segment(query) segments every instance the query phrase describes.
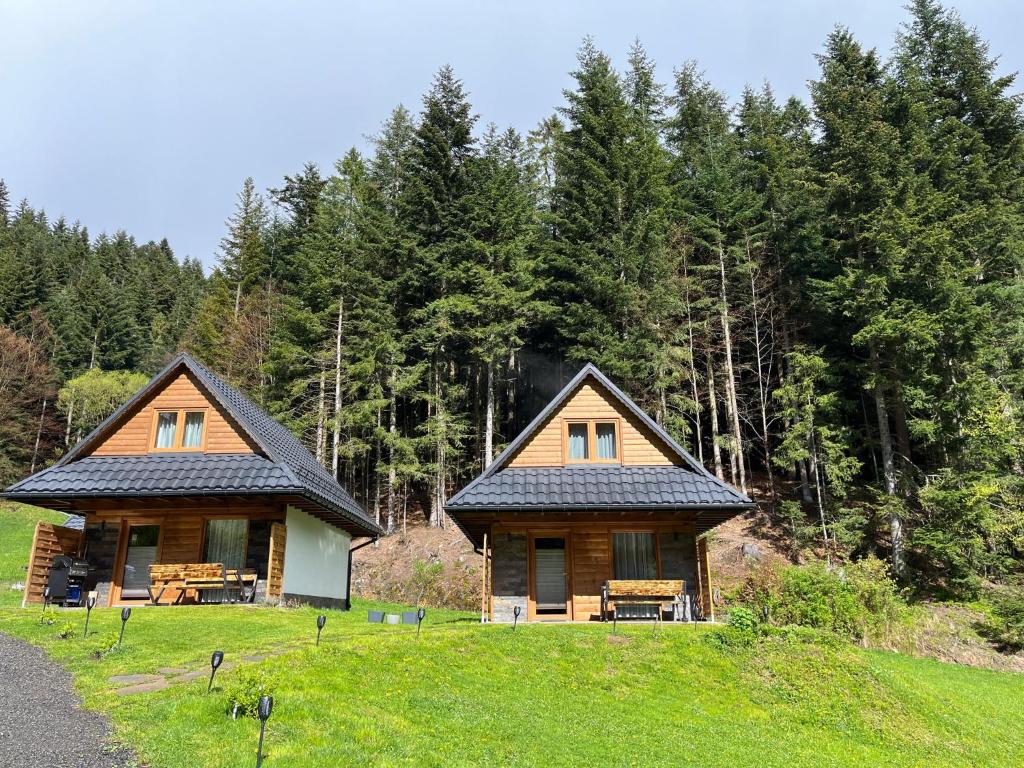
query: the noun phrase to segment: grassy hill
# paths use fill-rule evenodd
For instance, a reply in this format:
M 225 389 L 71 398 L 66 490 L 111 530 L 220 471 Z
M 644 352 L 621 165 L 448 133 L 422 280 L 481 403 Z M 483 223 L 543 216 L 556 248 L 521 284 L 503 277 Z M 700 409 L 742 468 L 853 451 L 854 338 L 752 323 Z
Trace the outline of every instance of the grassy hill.
M 91 656 L 90 645 L 119 626 L 117 610 L 96 610 L 90 640 L 56 638 L 57 625 L 40 625 L 37 610 L 0 611 L 0 630 L 40 644 L 73 672 L 88 705 L 110 713 L 120 738 L 139 749 L 141 759 L 157 768 L 247 765 L 255 747 L 256 723 L 228 719 L 224 691 L 248 665 L 222 672 L 211 696 L 203 679 L 133 696 L 116 696 L 112 674 L 153 673 L 160 668 L 204 669 L 212 649 L 224 649 L 229 660 L 274 649 L 280 653 L 257 663 L 276 677 L 274 715 L 270 725 L 268 768 L 316 765 L 424 765 L 821 766 L 1003 766 L 1024 763 L 1024 677 L 855 648 L 837 643 L 774 639 L 748 648 L 724 647 L 709 641 L 707 628 L 631 626 L 612 636 L 608 627 L 596 625 L 479 626 L 469 616 L 433 611 L 418 639 L 413 628 L 366 624 L 364 603 L 350 613 L 330 612 L 321 648 L 313 648 L 315 611 L 232 606 L 136 610 L 130 621 L 123 649 L 99 660 Z M 80 632 L 82 614 L 73 616 Z
M 142 762 L 157 768 L 224 768 L 252 763 L 258 726 L 251 720 L 232 721 L 226 714 L 228 689 L 257 666 L 274 679 L 275 711 L 269 727 L 267 768 L 363 765 L 783 766 L 1000 766 L 1024 764 L 1024 677 L 858 648 L 804 634 L 737 647 L 715 642 L 715 629 L 687 626 L 621 626 L 617 636 L 605 625 L 480 626 L 471 614 L 430 610 L 420 638 L 412 628 L 366 624 L 365 609 L 381 605 L 362 601 L 351 613 L 329 612 L 322 645 L 313 648 L 316 610 L 229 606 L 136 610 L 128 624 L 124 648 L 97 660 L 93 648 L 119 628 L 119 610 L 96 609 L 88 639 L 81 638 L 83 612 L 58 613 L 54 624 L 41 624 L 38 609 L 0 609 L 0 630 L 40 645 L 72 671 L 87 705 L 110 714 L 120 739 L 138 750 Z M 204 670 L 213 649 L 225 650 L 229 663 L 251 655 L 275 654 L 222 671 L 210 696 L 203 678 L 147 693 L 120 697 L 113 675 L 154 673 L 169 667 Z M 18 580 L 39 509 L 4 507 L 0 513 L 0 580 Z M 61 640 L 57 633 L 70 621 L 78 636 Z

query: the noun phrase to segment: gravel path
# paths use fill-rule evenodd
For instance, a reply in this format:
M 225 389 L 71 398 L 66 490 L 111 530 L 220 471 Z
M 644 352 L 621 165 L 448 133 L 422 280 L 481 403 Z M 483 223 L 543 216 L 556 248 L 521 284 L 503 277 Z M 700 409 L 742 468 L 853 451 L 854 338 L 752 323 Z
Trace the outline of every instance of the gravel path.
M 73 691 L 70 675 L 51 660 L 38 648 L 0 633 L 0 768 L 123 768 L 137 764 L 127 750 L 112 749 L 108 742 L 110 730 L 104 716 L 79 709 L 80 700 Z

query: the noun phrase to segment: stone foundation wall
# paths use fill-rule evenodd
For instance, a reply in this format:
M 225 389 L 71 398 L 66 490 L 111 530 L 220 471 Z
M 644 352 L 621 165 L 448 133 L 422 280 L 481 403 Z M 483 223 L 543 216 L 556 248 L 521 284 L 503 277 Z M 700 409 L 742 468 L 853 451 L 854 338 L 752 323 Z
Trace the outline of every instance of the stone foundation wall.
M 520 620 L 525 621 L 527 617 L 528 574 L 527 547 L 527 536 L 523 534 L 496 534 L 492 541 L 492 621 L 497 622 L 513 622 L 513 608 L 518 604 L 521 609 Z

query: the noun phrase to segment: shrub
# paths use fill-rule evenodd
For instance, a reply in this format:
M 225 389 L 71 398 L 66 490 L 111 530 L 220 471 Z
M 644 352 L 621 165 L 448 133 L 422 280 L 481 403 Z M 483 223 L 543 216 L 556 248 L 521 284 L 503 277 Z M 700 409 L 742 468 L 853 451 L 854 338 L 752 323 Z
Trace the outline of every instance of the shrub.
M 822 563 L 786 567 L 764 566 L 752 573 L 741 591 L 741 601 L 755 613 L 767 609 L 768 621 L 776 626 L 793 625 L 829 631 L 851 640 L 861 640 L 888 635 L 906 614 L 906 604 L 889 575 L 885 564 L 875 558 L 869 558 L 838 568 L 830 568 Z
M 234 716 L 243 716 L 256 717 L 260 698 L 265 695 L 272 695 L 277 683 L 277 677 L 265 667 L 257 665 L 247 665 L 237 669 L 226 686 L 227 702 L 227 711 Z
M 70 621 L 65 621 L 60 627 L 57 634 L 60 639 L 70 639 L 76 636 L 76 629 L 74 623 Z
M 730 610 L 728 617 L 728 626 L 738 631 L 750 634 L 754 634 L 756 627 L 756 620 L 754 612 L 749 608 L 742 606 L 736 606 Z
M 46 625 L 52 625 L 56 624 L 58 617 L 57 611 L 51 607 L 45 607 L 40 618 L 40 623 Z
M 1013 652 L 1024 650 L 1024 591 L 1015 590 L 1001 595 L 994 600 L 991 616 L 987 620 L 980 623 L 977 628 L 980 634 L 1005 652 Z
M 91 655 L 98 659 L 103 657 L 115 651 L 118 647 L 118 634 L 113 632 L 98 637 L 89 646 Z

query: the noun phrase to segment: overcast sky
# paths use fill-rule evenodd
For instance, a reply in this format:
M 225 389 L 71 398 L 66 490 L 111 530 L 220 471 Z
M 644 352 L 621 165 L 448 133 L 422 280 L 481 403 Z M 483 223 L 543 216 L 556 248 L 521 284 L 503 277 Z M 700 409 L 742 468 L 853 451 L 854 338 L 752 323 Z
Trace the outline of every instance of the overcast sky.
M 225 224 L 245 176 L 253 176 L 259 188 L 271 187 L 312 159 L 326 169 L 352 145 L 362 148 L 396 103 L 416 110 L 436 68 L 449 62 L 465 82 L 480 120 L 527 131 L 559 105 L 580 40 L 588 34 L 621 65 L 633 38 L 639 38 L 658 63 L 664 81 L 681 62 L 695 58 L 715 85 L 735 98 L 745 84 L 770 81 L 779 96 L 806 95 L 806 81 L 817 75 L 815 56 L 832 26 L 844 23 L 865 44 L 887 53 L 905 13 L 898 1 L 851 2 L 739 0 L 605 1 L 511 0 L 507 2 L 256 2 L 249 0 L 150 2 L 37 2 L 0 0 L 0 172 L 15 198 L 86 224 L 93 235 L 122 228 L 142 241 L 166 236 L 179 256 L 193 255 L 213 265 Z M 952 4 L 989 40 L 1007 72 L 1022 69 L 1024 7 L 1013 0 L 966 0 Z

